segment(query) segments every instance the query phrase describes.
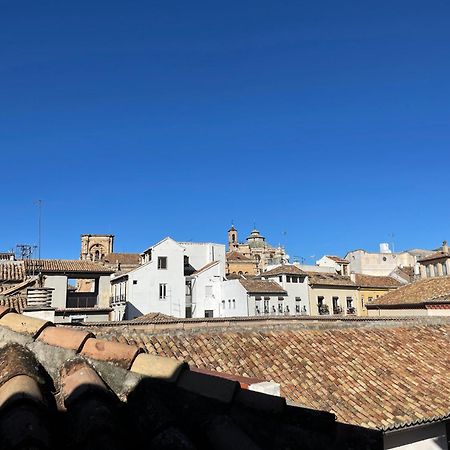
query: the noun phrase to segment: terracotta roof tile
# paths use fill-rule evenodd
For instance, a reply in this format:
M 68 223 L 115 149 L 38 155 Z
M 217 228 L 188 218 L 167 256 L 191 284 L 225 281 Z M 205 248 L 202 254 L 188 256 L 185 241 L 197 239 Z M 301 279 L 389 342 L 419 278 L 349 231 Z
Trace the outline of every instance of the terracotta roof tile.
M 275 294 L 286 295 L 286 292 L 278 283 L 271 281 L 252 279 L 239 279 L 239 281 L 244 288 L 250 293 L 259 294 Z
M 23 261 L 0 261 L 0 282 L 19 282 L 24 280 L 26 276 L 25 271 L 25 266 Z
M 422 305 L 435 302 L 439 303 L 446 302 L 450 302 L 450 276 L 446 276 L 444 277 L 436 277 L 424 279 L 402 286 L 394 291 L 389 292 L 368 304 L 366 305 L 369 307 L 373 307 L 383 305 Z
M 323 285 L 336 286 L 340 286 L 357 287 L 348 276 L 344 276 L 336 274 L 316 272 L 308 272 L 309 284 L 312 285 Z
M 110 253 L 106 255 L 105 254 L 104 260 L 106 263 L 113 264 L 120 263 L 118 264 L 131 265 L 139 265 L 140 261 L 140 254 L 138 253 Z
M 79 272 L 97 274 L 109 274 L 114 271 L 99 263 L 89 261 L 73 260 L 41 259 L 43 260 L 26 260 L 25 265 L 27 274 L 34 275 L 40 272 L 45 273 L 61 273 L 70 272 L 77 273 Z
M 378 287 L 383 288 L 394 288 L 398 287 L 402 285 L 399 281 L 392 277 L 388 276 L 376 276 L 359 274 L 355 274 L 355 283 L 357 286 L 364 287 L 374 288 Z
M 373 448 L 366 445 L 374 440 L 364 429 L 359 435 L 337 432 L 334 417 L 328 413 L 287 406 L 283 399 L 250 392 L 246 395 L 242 393 L 239 383 L 207 374 L 190 372 L 187 365 L 176 360 L 141 354 L 135 357 L 136 348 L 99 340 L 91 337 L 86 340 L 80 333 L 71 334 L 69 329 L 45 328 L 37 337 L 26 327 L 13 326 L 14 333 L 0 323 L 0 448 L 57 448 L 63 450 L 79 448 L 105 448 L 118 450 L 132 448 L 178 449 L 267 448 L 295 448 L 300 439 L 312 449 L 324 448 L 329 445 L 338 450 L 350 448 Z M 168 342 L 160 348 L 175 355 L 180 351 L 173 342 Z M 130 367 L 143 375 L 123 369 L 130 358 L 136 358 Z M 25 323 L 29 318 L 20 319 L 3 310 L 8 316 Z M 206 346 L 209 340 L 205 338 L 201 345 Z M 313 419 L 315 427 L 309 426 Z
M 293 275 L 306 275 L 306 272 L 305 272 L 296 266 L 295 265 L 285 264 L 287 265 L 282 265 L 268 271 L 262 273 L 260 277 L 264 277 L 275 276 L 284 274 Z
M 253 261 L 249 258 L 241 253 L 236 251 L 232 251 L 227 253 L 226 256 L 227 261 L 233 261 L 246 262 L 253 263 Z
M 434 421 L 436 416 L 445 417 L 450 416 L 450 322 L 418 325 L 414 320 L 410 325 L 400 324 L 395 326 L 379 324 L 375 327 L 367 327 L 316 329 L 294 329 L 285 328 L 251 330 L 247 329 L 222 331 L 211 329 L 199 329 L 187 334 L 154 332 L 142 330 L 130 330 L 136 343 L 144 345 L 148 352 L 161 356 L 175 357 L 203 369 L 274 381 L 280 384 L 282 395 L 291 401 L 309 408 L 333 412 L 341 422 L 370 428 L 385 429 L 404 426 L 408 423 Z M 112 328 L 100 334 L 110 340 L 115 333 Z

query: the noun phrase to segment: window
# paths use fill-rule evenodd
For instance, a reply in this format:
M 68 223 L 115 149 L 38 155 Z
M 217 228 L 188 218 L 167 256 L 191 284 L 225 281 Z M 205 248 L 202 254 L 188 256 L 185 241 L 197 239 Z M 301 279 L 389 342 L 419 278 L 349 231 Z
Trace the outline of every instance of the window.
M 337 297 L 332 297 L 333 308 L 336 309 L 339 305 L 339 298 Z
M 264 313 L 267 314 L 269 313 L 269 309 L 270 297 L 264 297 Z
M 282 282 L 282 278 L 283 278 L 280 274 L 279 278 L 279 282 Z
M 431 267 L 432 266 L 428 265 L 426 267 L 426 275 L 428 278 L 431 277 Z
M 192 318 L 192 308 L 191 306 L 187 306 L 186 309 L 186 318 Z
M 231 299 L 228 299 L 228 309 L 231 309 Z
M 278 304 L 278 313 L 281 313 L 279 314 L 283 313 L 283 304 L 284 303 L 280 302 Z
M 318 296 L 318 307 L 321 308 L 319 307 L 323 306 L 323 302 L 324 298 L 323 296 Z
M 444 276 L 447 276 L 448 275 L 447 270 L 447 266 L 445 261 L 442 265 L 442 271 Z
M 373 301 L 373 297 L 368 297 L 368 301 L 370 302 Z
M 232 301 L 233 310 L 234 309 L 236 308 L 236 302 L 234 298 Z
M 167 269 L 167 257 L 163 256 L 159 257 L 158 258 L 158 269 Z
M 213 318 L 213 310 L 205 310 L 204 313 L 205 318 Z
M 439 274 L 438 268 L 438 264 L 436 263 L 434 266 L 434 276 L 438 276 Z
M 137 280 L 133 280 L 133 285 L 137 285 L 138 281 Z
M 164 284 L 159 284 L 159 299 L 166 299 L 167 291 L 167 284 L 163 283 Z
M 299 282 L 298 281 L 298 278 L 293 276 L 292 278 L 292 282 L 295 283 Z
M 351 297 L 347 297 L 346 300 L 347 304 L 347 308 L 352 308 L 353 304 L 353 298 Z
M 286 276 L 286 280 L 289 284 L 291 281 L 291 277 L 290 276 Z
M 301 311 L 301 299 L 300 297 L 296 297 L 295 300 L 295 310 L 296 314 L 299 314 Z

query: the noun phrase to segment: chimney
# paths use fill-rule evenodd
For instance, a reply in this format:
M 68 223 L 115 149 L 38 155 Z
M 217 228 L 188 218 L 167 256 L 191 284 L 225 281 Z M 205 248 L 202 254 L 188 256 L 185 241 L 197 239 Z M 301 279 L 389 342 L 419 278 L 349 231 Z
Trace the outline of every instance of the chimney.
M 447 242 L 445 239 L 442 244 L 442 252 L 448 254 L 448 249 L 449 251 L 448 247 Z

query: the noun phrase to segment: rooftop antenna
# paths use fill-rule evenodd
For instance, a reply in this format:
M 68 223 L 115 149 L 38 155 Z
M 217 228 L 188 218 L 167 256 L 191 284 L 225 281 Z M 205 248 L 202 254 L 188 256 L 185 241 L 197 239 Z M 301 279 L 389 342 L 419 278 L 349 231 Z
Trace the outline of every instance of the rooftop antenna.
M 30 259 L 34 251 L 37 247 L 36 245 L 24 244 L 17 244 L 16 247 L 16 251 L 19 256 L 19 259 L 23 260 Z
M 38 259 L 41 260 L 41 252 L 42 232 L 42 200 L 38 199 L 36 203 L 37 203 L 38 209 Z
M 394 241 L 395 235 L 393 232 L 389 234 L 389 236 L 391 239 L 392 253 L 395 253 L 395 248 Z

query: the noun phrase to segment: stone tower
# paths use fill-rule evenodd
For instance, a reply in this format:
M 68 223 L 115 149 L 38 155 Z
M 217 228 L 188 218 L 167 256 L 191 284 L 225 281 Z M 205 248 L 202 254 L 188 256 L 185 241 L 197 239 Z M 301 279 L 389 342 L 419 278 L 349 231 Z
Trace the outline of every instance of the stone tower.
M 81 235 L 81 247 L 80 260 L 103 261 L 104 257 L 108 254 L 113 252 L 114 235 L 85 234 Z
M 238 249 L 238 236 L 237 231 L 234 226 L 233 224 L 230 229 L 228 231 L 228 247 L 229 251 L 233 251 Z

